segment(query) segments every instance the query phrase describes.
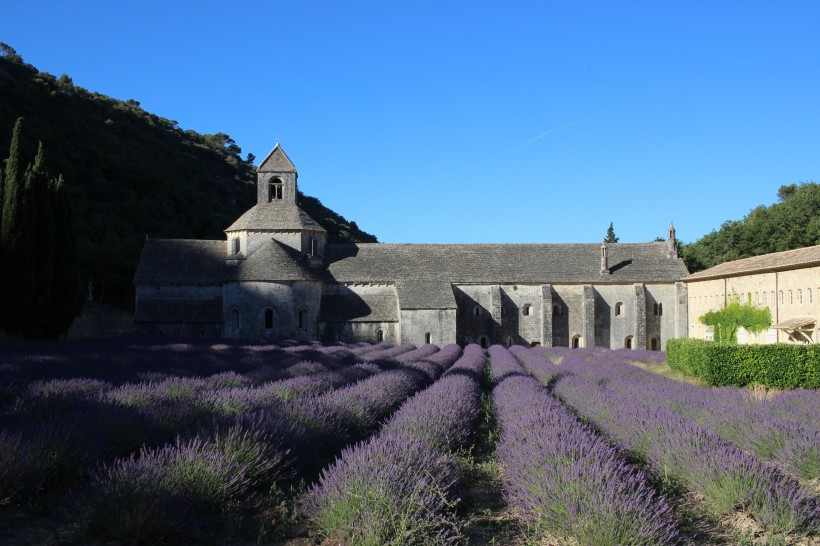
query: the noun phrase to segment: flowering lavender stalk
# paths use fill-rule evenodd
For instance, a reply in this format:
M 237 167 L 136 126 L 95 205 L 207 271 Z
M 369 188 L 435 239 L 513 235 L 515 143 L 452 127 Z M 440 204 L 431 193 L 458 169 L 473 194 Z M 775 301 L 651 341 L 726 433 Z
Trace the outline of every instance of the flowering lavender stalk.
M 480 378 L 485 358 L 483 350 L 475 344 L 466 348 L 463 356 L 450 367 L 445 377 L 409 399 L 386 423 L 377 437 L 345 450 L 332 466 L 323 471 L 320 482 L 311 489 L 305 501 L 305 510 L 321 534 L 349 544 L 452 544 L 460 539 L 457 520 L 453 512 L 452 487 L 455 477 L 452 465 L 444 452 L 466 445 L 473 433 L 479 410 Z M 453 349 L 447 349 L 453 355 L 458 353 Z
M 420 439 L 439 451 L 451 451 L 464 446 L 469 442 L 476 427 L 476 421 L 480 413 L 479 402 L 481 375 L 485 360 L 484 351 L 476 344 L 466 346 L 463 356 L 453 364 L 442 378 L 431 386 L 410 398 L 385 424 L 382 429 L 382 434 L 399 434 Z
M 138 456 L 117 460 L 109 465 L 101 466 L 93 476 L 87 493 L 80 505 L 81 520 L 86 534 L 103 539 L 139 543 L 147 543 L 168 540 L 179 542 L 199 541 L 210 517 L 230 508 L 249 493 L 254 483 L 248 472 L 247 464 L 240 463 L 236 453 L 226 453 L 215 443 L 194 438 L 158 449 L 143 449 Z
M 455 543 L 459 539 L 458 526 L 453 516 L 450 496 L 455 474 L 449 459 L 419 440 L 400 435 L 386 434 L 344 450 L 335 464 L 323 472 L 321 480 L 310 492 L 305 501 L 305 510 L 320 533 L 329 538 L 351 546 L 366 545 L 402 546 L 407 545 L 443 545 Z
M 416 349 L 415 345 L 409 343 L 370 352 L 360 356 L 361 359 L 365 361 L 372 361 L 382 359 L 391 359 L 395 360 L 395 358 L 402 354 Z
M 657 352 L 647 351 L 590 351 L 581 361 L 574 354 L 561 365 L 590 380 L 618 386 L 618 390 L 628 390 L 648 404 L 661 406 L 734 443 L 742 449 L 756 454 L 763 460 L 779 462 L 796 475 L 809 480 L 820 477 L 820 421 L 817 409 L 820 405 L 820 391 L 802 389 L 760 397 L 748 390 L 730 387 L 708 388 L 682 383 L 641 369 L 628 363 L 641 359 L 659 359 Z M 537 349 L 538 354 L 544 354 L 545 349 Z
M 498 450 L 498 459 L 505 472 L 505 496 L 509 504 L 521 513 L 536 536 L 548 530 L 571 536 L 584 545 L 630 544 L 644 545 L 675 544 L 678 539 L 678 529 L 669 503 L 649 485 L 647 477 L 640 469 L 626 463 L 619 454 L 591 429 L 579 421 L 559 402 L 549 395 L 539 382 L 516 371 L 518 365 L 510 352 L 499 346 L 492 346 L 489 351 L 491 360 L 491 374 L 497 379 L 493 394 L 501 435 Z
M 803 493 L 795 480 L 762 463 L 759 459 L 739 449 L 716 434 L 655 403 L 648 403 L 644 400 L 651 397 L 651 389 L 644 385 L 640 393 L 604 369 L 609 364 L 591 351 L 585 358 L 564 357 L 559 368 L 568 372 L 554 382 L 554 392 L 622 445 L 647 461 L 658 475 L 704 495 L 714 510 L 725 515 L 740 506 L 755 517 L 764 527 L 780 532 L 817 531 L 820 519 L 820 509 L 816 500 Z
M 421 347 L 400 354 L 393 359 L 397 362 L 404 363 L 414 362 L 418 360 L 425 359 L 439 352 L 439 347 L 433 344 L 426 344 Z

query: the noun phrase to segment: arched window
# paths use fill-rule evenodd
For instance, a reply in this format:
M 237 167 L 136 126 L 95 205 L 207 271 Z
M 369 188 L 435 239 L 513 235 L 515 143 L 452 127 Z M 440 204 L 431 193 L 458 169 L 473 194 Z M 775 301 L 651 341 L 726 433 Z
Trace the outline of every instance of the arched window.
M 231 312 L 231 324 L 232 332 L 238 333 L 240 329 L 240 314 L 238 309 L 234 308 Z
M 425 344 L 430 344 L 431 342 L 431 335 L 430 333 L 426 333 L 425 336 Z
M 660 346 L 659 339 L 656 337 L 652 337 L 650 340 L 650 349 L 654 351 L 660 350 L 659 349 L 659 344 Z
M 481 336 L 479 339 L 479 343 L 482 348 L 485 349 L 488 347 L 488 340 L 486 336 Z
M 576 335 L 572 337 L 571 348 L 576 349 L 580 348 L 581 346 L 581 337 L 580 335 Z
M 317 238 L 312 238 L 310 239 L 311 251 L 311 256 L 318 256 L 318 242 Z
M 264 328 L 267 329 L 272 329 L 273 327 L 273 310 L 271 309 L 265 309 L 264 314 Z
M 476 316 L 480 316 L 481 312 L 481 310 L 480 306 L 476 305 L 475 305 L 473 309 L 473 315 Z
M 513 338 L 512 337 L 508 337 L 507 340 L 507 346 L 508 348 L 512 346 L 513 342 Z
M 563 316 L 563 306 L 559 304 L 555 304 L 553 307 L 553 312 L 554 316 Z
M 632 349 L 633 347 L 633 336 L 628 336 L 625 338 L 624 347 L 627 349 Z
M 780 290 L 779 292 L 780 300 L 780 304 L 783 305 L 784 303 L 784 295 L 783 290 Z
M 501 306 L 501 316 L 503 317 L 507 316 L 507 310 L 506 306 Z
M 522 307 L 522 312 L 524 316 L 530 316 L 532 311 L 532 305 L 530 304 L 524 304 L 523 309 Z
M 307 311 L 304 309 L 300 309 L 298 313 L 298 328 L 301 330 L 306 328 L 307 322 Z
M 384 331 L 381 329 L 377 329 L 376 332 L 376 338 L 377 342 L 383 342 L 384 340 Z
M 812 290 L 810 287 L 807 291 L 808 301 L 809 305 L 813 303 L 812 294 Z
M 615 305 L 615 315 L 618 316 L 622 315 L 623 311 L 623 303 L 618 301 Z
M 801 305 L 803 304 L 803 293 L 802 289 L 798 289 L 798 304 Z
M 232 250 L 233 254 L 239 254 L 240 252 L 240 238 L 236 238 L 232 240 Z
M 762 292 L 763 300 L 763 305 L 767 305 L 768 303 L 767 292 L 763 291 L 765 292 Z
M 272 178 L 268 184 L 268 201 L 281 200 L 283 197 L 283 181 L 279 178 Z

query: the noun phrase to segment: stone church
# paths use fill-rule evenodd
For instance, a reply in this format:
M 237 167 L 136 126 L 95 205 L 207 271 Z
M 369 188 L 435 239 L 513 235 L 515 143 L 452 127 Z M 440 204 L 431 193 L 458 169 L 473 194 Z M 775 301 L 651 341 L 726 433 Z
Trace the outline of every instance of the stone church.
M 687 287 L 681 280 L 689 272 L 677 254 L 673 226 L 666 242 L 601 244 L 328 244 L 326 231 L 296 205 L 297 171 L 278 143 L 258 168 L 257 204 L 226 229 L 226 240 L 146 240 L 135 275 L 136 294 L 135 325 L 138 332 L 159 335 L 225 337 L 266 340 L 387 341 L 395 343 L 521 344 L 550 346 L 664 349 L 667 339 L 687 337 Z

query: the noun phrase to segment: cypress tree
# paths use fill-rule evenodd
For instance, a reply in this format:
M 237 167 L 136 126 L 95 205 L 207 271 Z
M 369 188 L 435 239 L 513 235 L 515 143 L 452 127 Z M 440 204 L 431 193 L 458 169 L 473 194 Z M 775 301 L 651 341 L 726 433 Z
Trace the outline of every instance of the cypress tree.
M 62 178 L 51 179 L 46 169 L 44 147 L 41 141 L 34 161 L 21 173 L 20 145 L 22 124 L 21 117 L 15 125 L 10 152 L 2 179 L 2 200 L 0 224 L 0 325 L 4 330 L 31 338 L 55 338 L 67 331 L 82 305 L 77 272 L 75 235 L 68 193 Z
M 19 233 L 16 228 L 20 221 L 22 205 L 23 182 L 20 175 L 20 137 L 23 119 L 19 117 L 14 126 L 10 148 L 5 168 L 2 209 L 2 221 L 0 221 L 0 327 L 8 331 L 16 331 L 15 322 L 18 300 L 14 298 L 15 290 L 15 264 L 16 254 L 19 250 Z
M 54 200 L 53 183 L 49 179 L 45 163 L 44 145 L 39 141 L 37 154 L 26 181 L 27 193 L 33 204 L 28 210 L 34 210 L 35 218 L 29 218 L 29 225 L 34 226 L 34 235 L 35 239 L 27 253 L 27 268 L 30 273 L 32 285 L 30 295 L 27 321 L 24 330 L 27 337 L 38 338 L 43 336 L 44 325 L 51 310 L 52 282 L 53 271 L 60 265 L 54 262 L 55 230 L 57 226 L 53 217 L 52 204 Z
M 22 183 L 20 177 L 20 135 L 22 128 L 23 117 L 17 119 L 13 131 L 8 160 L 6 160 L 2 209 L 2 223 L 0 223 L 0 249 L 5 249 L 11 236 L 11 225 L 19 211 L 19 194 Z
M 76 239 L 72 209 L 68 190 L 61 175 L 50 181 L 51 195 L 51 209 L 53 220 L 53 238 L 51 292 L 49 296 L 50 310 L 45 321 L 43 335 L 48 338 L 56 338 L 65 333 L 81 310 L 83 302 L 76 257 Z

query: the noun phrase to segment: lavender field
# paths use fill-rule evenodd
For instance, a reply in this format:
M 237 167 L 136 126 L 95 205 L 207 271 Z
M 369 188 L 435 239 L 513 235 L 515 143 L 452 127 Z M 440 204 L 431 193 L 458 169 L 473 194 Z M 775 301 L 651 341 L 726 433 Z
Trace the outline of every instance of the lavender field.
M 222 342 L 127 339 L 56 344 L 8 344 L 0 348 L 0 544 L 344 544 L 348 545 L 461 544 L 648 545 L 681 544 L 820 544 L 820 394 L 809 389 L 778 393 L 695 386 L 649 372 L 633 362 L 663 362 L 663 353 L 622 350 L 460 346 L 286 343 L 278 345 Z

